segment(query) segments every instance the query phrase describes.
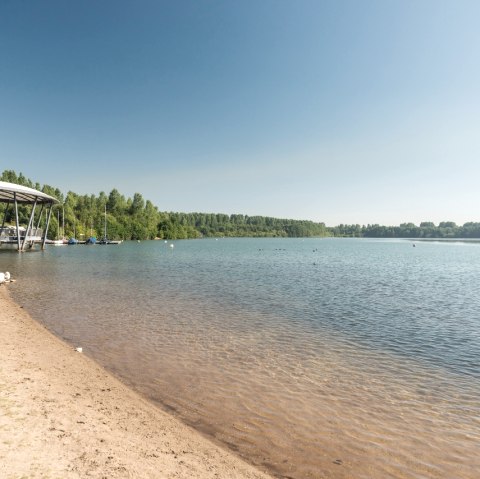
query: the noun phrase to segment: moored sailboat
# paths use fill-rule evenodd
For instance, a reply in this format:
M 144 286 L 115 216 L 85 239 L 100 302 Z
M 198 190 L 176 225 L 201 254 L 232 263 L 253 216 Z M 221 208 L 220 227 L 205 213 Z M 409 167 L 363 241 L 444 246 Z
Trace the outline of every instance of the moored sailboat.
M 122 240 L 109 240 L 107 236 L 107 213 L 106 204 L 105 207 L 105 211 L 104 232 L 104 237 L 100 240 L 96 242 L 96 244 L 103 245 L 117 245 L 122 243 Z
M 65 229 L 64 222 L 64 209 L 62 209 L 62 235 L 60 235 L 60 226 L 59 213 L 59 209 L 57 212 L 57 239 L 55 240 L 47 240 L 47 244 L 50 244 L 56 246 L 61 246 L 66 245 L 69 243 L 68 242 L 64 236 Z

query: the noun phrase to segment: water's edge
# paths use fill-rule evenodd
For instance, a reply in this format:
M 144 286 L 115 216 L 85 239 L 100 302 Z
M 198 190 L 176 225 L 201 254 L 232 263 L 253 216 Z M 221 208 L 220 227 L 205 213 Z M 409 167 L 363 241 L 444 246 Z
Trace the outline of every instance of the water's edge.
M 159 399 L 151 397 L 137 389 L 133 383 L 112 368 L 102 364 L 92 355 L 90 355 L 88 349 L 81 352 L 86 356 L 104 371 L 120 382 L 126 387 L 153 406 L 168 414 L 185 425 L 193 429 L 207 440 L 227 451 L 264 473 L 270 474 L 274 477 L 281 478 L 287 478 L 287 476 L 283 476 L 275 467 L 257 463 L 246 456 L 239 454 L 239 449 L 234 444 L 219 440 L 211 430 L 207 427 L 201 427 L 179 415 L 177 409 L 173 406 Z M 19 307 L 25 310 L 31 319 L 50 334 L 58 341 L 67 347 L 72 349 L 79 346 L 71 342 L 68 338 L 58 334 L 52 330 L 39 319 L 35 317 L 35 313 L 23 306 L 19 300 L 14 297 L 15 292 L 7 291 L 5 295 L 6 300 L 13 302 Z M 8 288 L 16 287 L 13 283 Z
M 474 478 L 479 462 L 475 454 L 480 428 L 476 428 L 480 388 L 478 308 L 478 245 L 418 244 L 415 248 L 407 241 L 304 240 L 207 240 L 176 242 L 174 249 L 160 243 L 130 244 L 109 248 L 67 248 L 13 257 L 17 274 L 29 279 L 16 286 L 17 299 L 35 319 L 68 344 L 81 345 L 89 357 L 151 403 L 200 432 L 203 436 L 261 469 L 281 477 L 304 479 L 323 477 L 355 478 Z

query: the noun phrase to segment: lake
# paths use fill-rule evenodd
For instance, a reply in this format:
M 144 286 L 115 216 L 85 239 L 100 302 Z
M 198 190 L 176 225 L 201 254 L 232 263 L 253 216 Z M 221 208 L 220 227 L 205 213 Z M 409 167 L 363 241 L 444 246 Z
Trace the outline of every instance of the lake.
M 209 437 L 278 477 L 306 478 L 477 478 L 480 462 L 480 244 L 361 239 L 218 239 L 171 241 L 126 242 L 120 245 L 48 247 L 45 252 L 0 252 L 0 271 L 9 270 L 17 282 L 8 286 L 16 301 L 58 336 L 78 347 L 137 391 Z

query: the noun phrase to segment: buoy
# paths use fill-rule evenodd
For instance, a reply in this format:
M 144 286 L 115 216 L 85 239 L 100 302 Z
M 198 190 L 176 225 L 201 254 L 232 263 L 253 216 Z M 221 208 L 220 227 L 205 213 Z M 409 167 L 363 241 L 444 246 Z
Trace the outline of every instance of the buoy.
M 174 244 L 170 244 L 170 247 L 173 248 L 174 248 Z

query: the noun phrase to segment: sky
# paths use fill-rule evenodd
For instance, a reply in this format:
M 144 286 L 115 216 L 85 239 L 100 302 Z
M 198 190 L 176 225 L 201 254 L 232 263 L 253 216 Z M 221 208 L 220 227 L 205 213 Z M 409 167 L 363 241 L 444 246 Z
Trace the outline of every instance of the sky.
M 108 193 L 115 188 L 129 198 L 137 191 L 163 211 L 234 213 L 320 221 L 332 226 L 345 223 L 397 225 L 404 222 L 480 221 L 480 2 L 461 0 L 203 0 L 81 0 L 0 0 L 0 171 L 12 169 L 37 182 L 80 194 Z

